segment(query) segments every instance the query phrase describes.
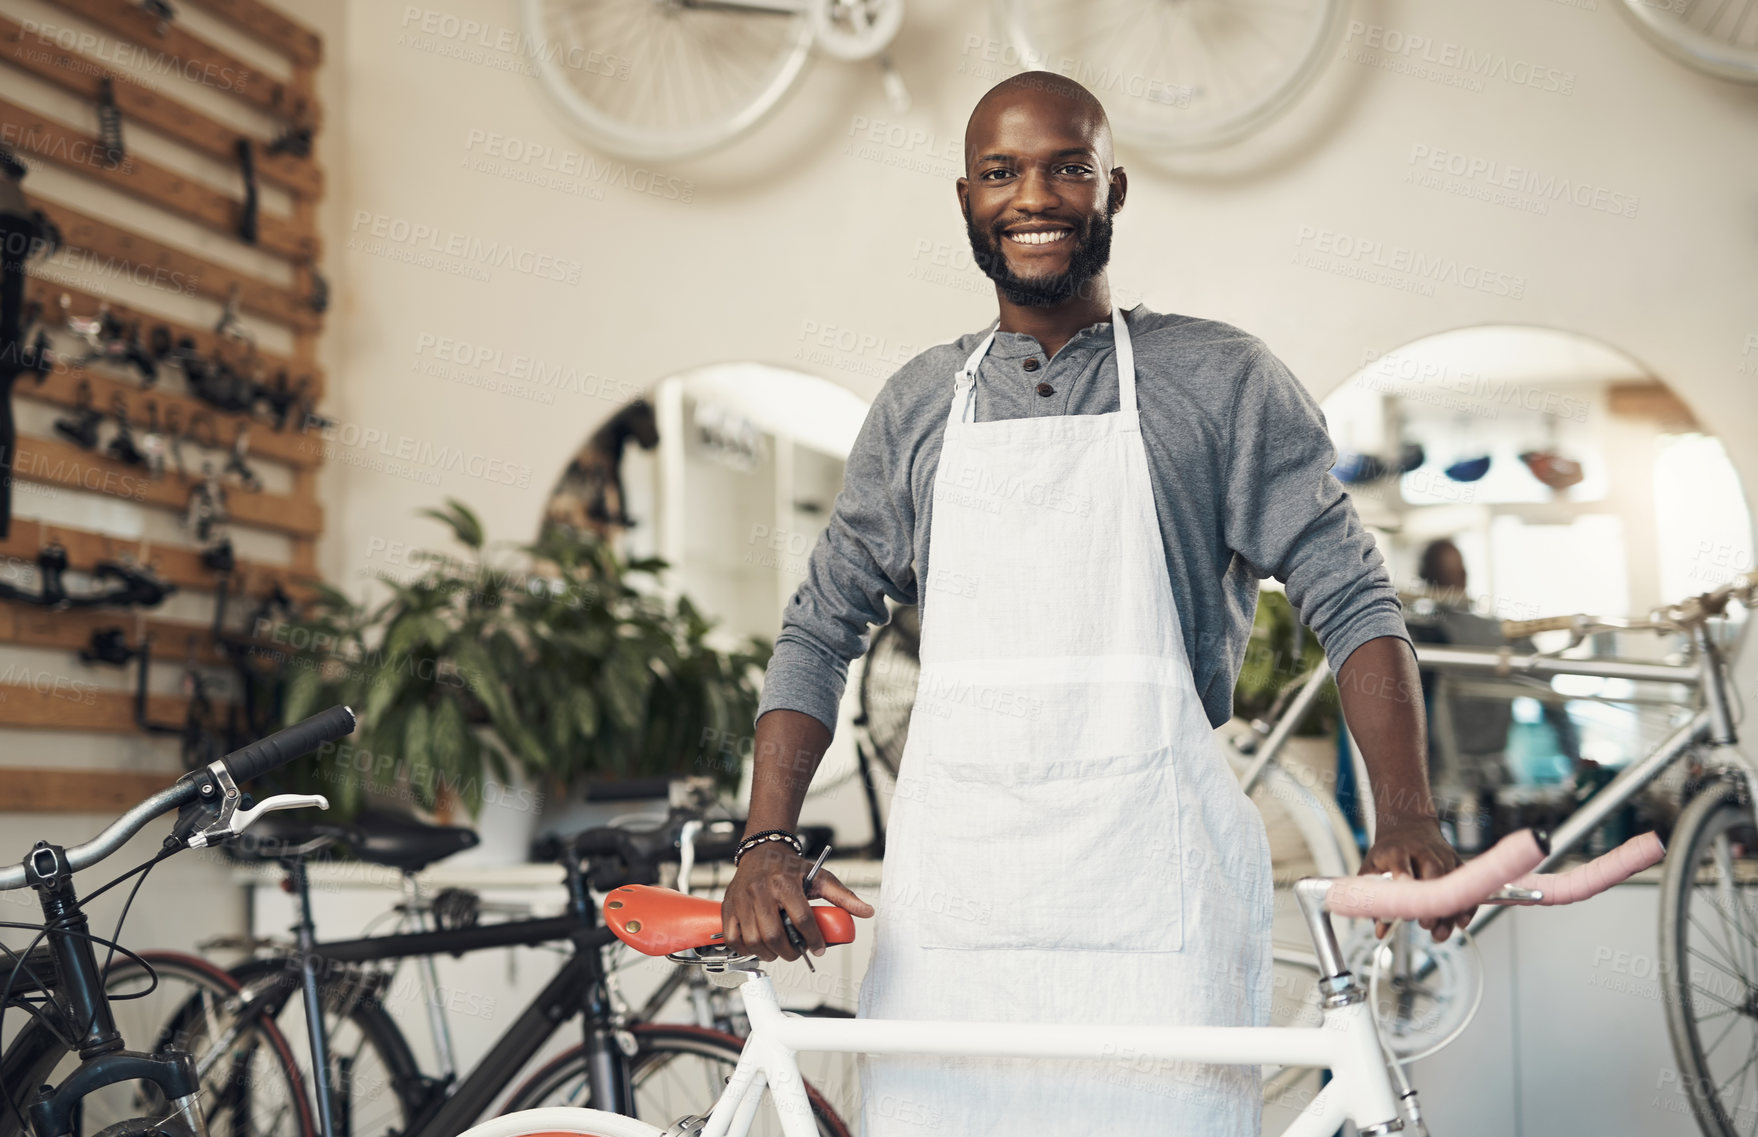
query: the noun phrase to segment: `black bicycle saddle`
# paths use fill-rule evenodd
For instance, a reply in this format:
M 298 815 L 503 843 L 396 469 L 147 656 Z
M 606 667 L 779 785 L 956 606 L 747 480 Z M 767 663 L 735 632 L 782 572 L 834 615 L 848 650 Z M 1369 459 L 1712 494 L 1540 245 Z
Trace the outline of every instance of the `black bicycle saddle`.
M 418 871 L 433 863 L 479 844 L 478 835 L 469 828 L 427 824 L 406 813 L 387 810 L 366 810 L 357 815 L 352 826 L 353 832 L 347 842 L 351 851 L 361 860 L 410 872 Z

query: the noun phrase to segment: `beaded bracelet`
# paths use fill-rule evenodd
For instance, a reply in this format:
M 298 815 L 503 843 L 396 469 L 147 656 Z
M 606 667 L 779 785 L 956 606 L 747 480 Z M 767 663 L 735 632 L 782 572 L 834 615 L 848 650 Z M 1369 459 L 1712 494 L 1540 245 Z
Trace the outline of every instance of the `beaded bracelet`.
M 803 843 L 798 836 L 788 831 L 779 829 L 771 829 L 746 837 L 739 845 L 733 854 L 732 863 L 736 867 L 744 855 L 752 849 L 762 844 L 775 841 L 786 841 L 791 845 L 797 855 L 803 855 Z

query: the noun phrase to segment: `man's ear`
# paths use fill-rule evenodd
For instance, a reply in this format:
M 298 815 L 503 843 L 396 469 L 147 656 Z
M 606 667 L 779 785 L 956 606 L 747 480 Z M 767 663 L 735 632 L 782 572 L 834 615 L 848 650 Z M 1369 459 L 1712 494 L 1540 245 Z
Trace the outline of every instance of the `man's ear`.
M 1119 212 L 1123 206 L 1127 195 L 1128 181 L 1126 172 L 1123 167 L 1119 166 L 1110 170 L 1111 196 L 1111 202 L 1110 213 Z
M 955 182 L 955 190 L 959 203 L 961 213 L 969 220 L 968 198 L 969 180 L 965 177 L 959 177 Z

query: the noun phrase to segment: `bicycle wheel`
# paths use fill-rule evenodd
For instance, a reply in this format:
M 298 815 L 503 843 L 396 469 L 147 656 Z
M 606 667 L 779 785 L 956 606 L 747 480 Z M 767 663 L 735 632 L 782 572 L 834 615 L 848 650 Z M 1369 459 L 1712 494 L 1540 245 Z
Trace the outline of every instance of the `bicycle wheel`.
M 1285 110 L 1325 67 L 1348 5 L 1336 0 L 997 0 L 997 17 L 1022 68 L 1050 67 L 1085 84 L 1103 102 L 1119 140 L 1142 147 L 1177 151 L 1219 146 L 1247 135 Z
M 1623 0 L 1621 7 L 1645 37 L 1667 54 L 1700 72 L 1720 78 L 1746 83 L 1758 83 L 1758 0 L 1716 0 L 1712 4 L 1701 0 Z
M 182 1050 L 194 1057 L 201 1085 L 201 1107 L 212 1137 L 314 1137 L 317 1128 L 287 1040 L 272 1023 L 240 1019 L 240 988 L 226 973 L 198 958 L 174 953 L 140 952 L 150 972 L 132 960 L 113 963 L 105 982 L 113 1016 L 127 1048 L 142 1051 Z M 166 1118 L 172 1109 L 157 1086 L 142 1082 L 124 1082 L 101 1088 L 81 1100 L 77 1133 L 101 1135 L 140 1121 Z M 57 1083 L 79 1066 L 77 1053 L 67 1052 L 50 1080 Z
M 669 1125 L 684 1116 L 704 1114 L 718 1098 L 742 1051 L 742 1040 L 734 1036 L 694 1026 L 639 1024 L 631 1028 L 638 1044 L 631 1071 L 635 1094 L 635 1116 L 649 1123 Z M 557 1106 L 580 1106 L 590 1097 L 582 1047 L 574 1047 L 535 1072 L 507 1101 L 505 1114 Z M 806 1086 L 821 1137 L 848 1137 L 848 1129 L 814 1087 Z M 774 1110 L 760 1111 L 750 1131 L 755 1137 L 773 1137 L 781 1132 Z
M 435 1088 L 422 1074 L 407 1042 L 376 994 L 382 975 L 369 969 L 346 968 L 319 979 L 338 1126 L 354 1137 L 380 1137 L 393 1131 L 403 1131 Z M 275 1020 L 283 1034 L 303 1039 L 307 1032 L 299 971 L 285 958 L 271 957 L 247 961 L 230 972 L 253 1001 L 263 1000 L 277 1009 Z M 298 1057 L 300 1077 L 307 1087 L 315 1086 L 309 1066 L 309 1046 L 300 1046 Z
M 464 1131 L 459 1137 L 664 1137 L 663 1132 L 657 1127 L 635 1119 L 595 1110 L 563 1107 L 533 1109 L 496 1117 Z
M 582 136 L 597 147 L 630 159 L 672 160 L 709 151 L 753 128 L 781 102 L 798 78 L 808 58 L 813 38 L 807 0 L 729 0 L 713 4 L 655 3 L 651 0 L 523 0 L 521 7 L 526 43 L 541 87 Z
M 1758 1124 L 1747 1083 L 1758 1070 L 1758 860 L 1758 835 L 1750 805 L 1742 801 L 1734 783 L 1724 781 L 1705 787 L 1683 812 L 1673 832 L 1662 880 L 1661 972 L 1670 988 L 1664 1000 L 1669 1030 L 1680 1075 L 1698 1124 L 1707 1137 L 1734 1137 Z
M 889 621 L 875 632 L 863 661 L 859 687 L 859 725 L 864 726 L 875 756 L 894 780 L 898 776 L 906 744 L 920 672 L 919 654 L 921 634 L 919 608 L 912 605 L 896 607 Z

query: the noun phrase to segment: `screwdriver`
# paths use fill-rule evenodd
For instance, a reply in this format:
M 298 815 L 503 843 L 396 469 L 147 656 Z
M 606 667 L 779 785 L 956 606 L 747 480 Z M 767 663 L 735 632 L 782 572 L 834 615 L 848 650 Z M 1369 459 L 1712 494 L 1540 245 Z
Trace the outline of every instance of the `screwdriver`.
M 815 973 L 815 969 L 803 938 L 789 916 L 784 912 L 783 917 L 784 929 L 790 944 L 801 953 L 801 957 L 807 964 L 809 970 Z M 832 846 L 827 844 L 821 851 L 811 868 L 804 877 L 802 883 L 803 890 L 809 895 L 810 886 L 827 858 Z

